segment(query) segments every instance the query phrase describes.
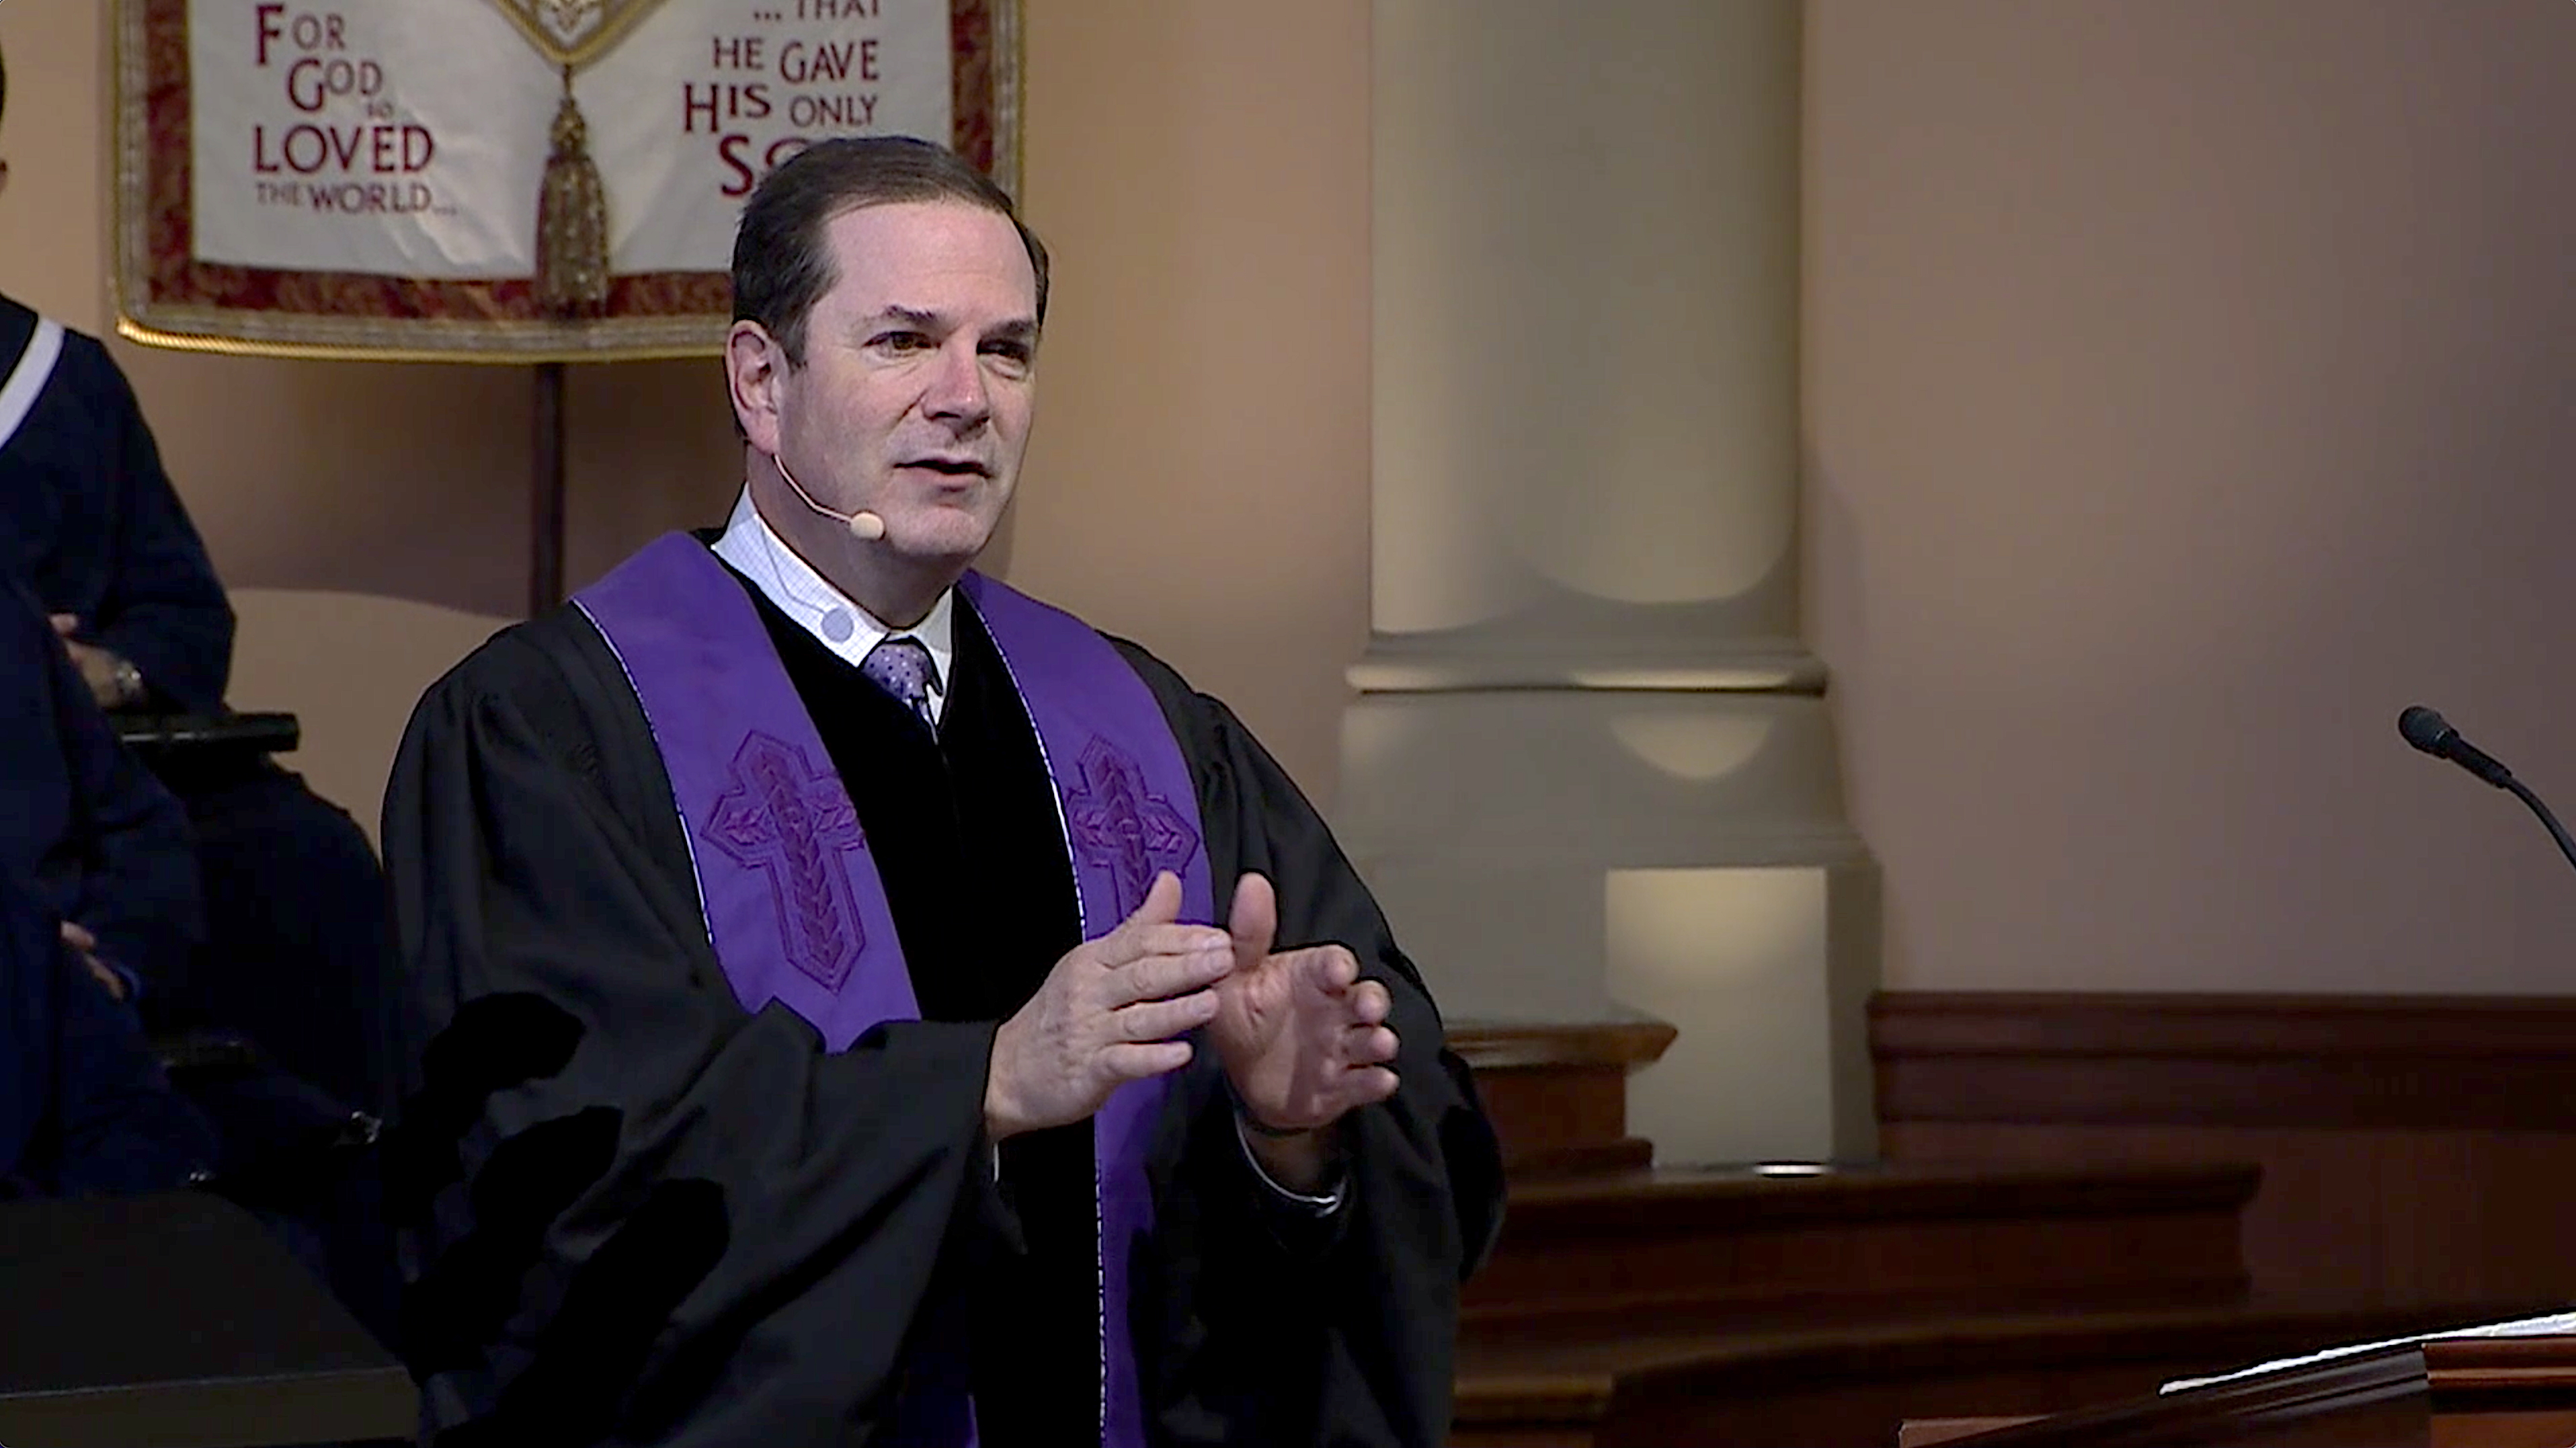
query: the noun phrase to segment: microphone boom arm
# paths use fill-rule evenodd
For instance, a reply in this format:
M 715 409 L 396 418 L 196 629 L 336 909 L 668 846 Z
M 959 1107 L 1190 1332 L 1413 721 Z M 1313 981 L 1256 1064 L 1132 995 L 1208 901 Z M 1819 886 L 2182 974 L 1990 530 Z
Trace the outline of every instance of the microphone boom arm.
M 2509 774 L 2501 786 L 2529 807 L 2547 828 L 2561 851 L 2572 865 L 2576 865 L 2576 843 L 2552 812 L 2531 790 Z

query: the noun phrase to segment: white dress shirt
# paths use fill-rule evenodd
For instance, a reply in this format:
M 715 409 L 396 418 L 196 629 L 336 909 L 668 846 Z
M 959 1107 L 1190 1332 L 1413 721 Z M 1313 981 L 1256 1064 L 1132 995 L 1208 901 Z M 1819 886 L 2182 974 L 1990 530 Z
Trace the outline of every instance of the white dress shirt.
M 722 536 L 711 546 L 715 554 L 751 580 L 774 605 L 840 658 L 854 666 L 860 666 L 879 642 L 890 636 L 916 637 L 929 651 L 932 666 L 927 704 L 934 726 L 943 715 L 954 660 L 954 589 L 945 590 L 921 622 L 909 629 L 892 630 L 818 572 L 768 525 L 744 488 Z

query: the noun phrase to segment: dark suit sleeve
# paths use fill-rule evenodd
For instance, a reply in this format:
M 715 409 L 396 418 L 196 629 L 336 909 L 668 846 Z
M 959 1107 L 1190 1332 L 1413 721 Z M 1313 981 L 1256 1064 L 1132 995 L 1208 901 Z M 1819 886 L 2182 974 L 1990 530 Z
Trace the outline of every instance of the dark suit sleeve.
M 194 947 L 204 936 L 202 902 L 193 841 L 183 809 L 151 773 L 118 741 L 59 642 L 49 640 L 50 690 L 63 759 L 71 777 L 74 814 L 68 848 L 80 853 L 79 890 L 65 913 L 98 937 L 105 957 L 139 976 L 149 990 L 174 989 Z
M 56 1103 L 53 1189 L 65 1195 L 124 1194 L 176 1188 L 214 1167 L 220 1154 L 214 1128 L 176 1091 L 145 1043 L 134 1007 L 116 1001 L 58 942 L 54 953 Z
M 439 1444 L 622 1441 L 718 1445 L 824 1442 L 823 1424 L 846 1424 L 854 1442 L 887 1417 L 915 1319 L 950 1261 L 951 1229 L 990 1204 L 981 1115 L 991 1023 L 890 1023 L 827 1055 L 809 1025 L 781 1006 L 743 1011 L 708 945 L 667 784 L 641 715 L 594 634 L 586 651 L 529 643 L 531 624 L 486 646 L 420 704 L 390 781 L 383 838 L 421 1065 L 394 1139 L 389 1197 L 410 1244 L 405 1351 L 425 1385 Z
M 1460 1283 L 1489 1250 L 1500 1223 L 1503 1189 L 1498 1149 L 1465 1063 L 1447 1049 L 1440 1018 L 1417 970 L 1396 946 L 1382 914 L 1313 807 L 1239 719 L 1139 649 L 1121 646 L 1162 703 L 1195 773 L 1219 904 L 1242 872 L 1267 875 L 1279 896 L 1278 949 L 1339 942 L 1358 956 L 1363 976 L 1386 985 L 1401 1046 L 1398 1096 L 1344 1119 L 1347 1200 L 1324 1243 L 1277 1231 L 1276 1204 L 1251 1180 L 1213 1061 L 1197 1062 L 1177 1093 L 1185 1143 L 1159 1206 L 1170 1228 L 1156 1267 L 1168 1276 L 1152 1382 L 1163 1429 L 1180 1444 L 1440 1445 L 1448 1432 Z
M 213 712 L 221 707 L 231 660 L 235 619 L 213 565 L 165 470 L 155 440 L 131 387 L 104 348 L 85 337 L 64 362 L 84 370 L 79 382 L 95 410 L 102 445 L 100 486 L 111 493 L 114 536 L 108 542 L 106 589 L 93 618 L 83 619 L 84 637 L 136 663 L 158 704 L 189 712 Z
M 59 920 L 34 887 L 10 865 L 0 861 L 0 1197 L 20 1192 L 75 1194 L 131 1192 L 174 1188 L 213 1164 L 216 1154 L 212 1130 L 170 1087 L 158 1064 L 147 1051 L 132 1009 L 113 1000 L 59 939 Z

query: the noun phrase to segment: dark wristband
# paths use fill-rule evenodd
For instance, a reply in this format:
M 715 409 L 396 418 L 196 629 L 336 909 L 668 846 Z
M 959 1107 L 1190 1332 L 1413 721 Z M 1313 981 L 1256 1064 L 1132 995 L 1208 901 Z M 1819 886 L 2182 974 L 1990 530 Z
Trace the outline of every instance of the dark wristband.
M 1228 1081 L 1227 1094 L 1237 1120 L 1248 1131 L 1263 1138 L 1275 1140 L 1293 1139 L 1311 1134 L 1313 1128 L 1281 1128 L 1263 1121 L 1253 1112 Z
M 1294 1139 L 1312 1134 L 1315 1128 L 1280 1128 L 1261 1121 L 1237 1102 L 1236 1107 L 1237 1118 L 1246 1129 L 1256 1135 L 1273 1140 Z

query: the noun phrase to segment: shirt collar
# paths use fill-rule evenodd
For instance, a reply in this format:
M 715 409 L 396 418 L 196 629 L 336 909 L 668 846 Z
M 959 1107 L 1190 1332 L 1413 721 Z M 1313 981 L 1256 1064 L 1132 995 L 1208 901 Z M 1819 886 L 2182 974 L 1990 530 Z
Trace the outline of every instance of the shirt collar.
M 836 587 L 775 532 L 760 513 L 746 485 L 721 536 L 711 551 L 752 581 L 772 603 L 831 652 L 856 667 L 889 634 L 915 636 L 929 651 L 933 665 L 930 706 L 935 717 L 943 706 L 954 659 L 954 589 L 944 590 L 924 619 L 911 629 L 892 630 Z

